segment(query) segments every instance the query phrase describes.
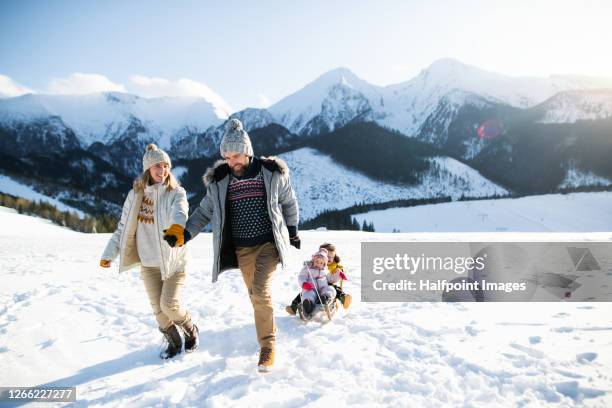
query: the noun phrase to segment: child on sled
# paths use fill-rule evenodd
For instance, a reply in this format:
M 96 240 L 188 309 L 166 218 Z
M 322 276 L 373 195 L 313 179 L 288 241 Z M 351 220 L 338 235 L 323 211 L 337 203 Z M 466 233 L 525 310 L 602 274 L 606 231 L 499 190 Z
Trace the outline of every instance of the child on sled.
M 328 279 L 329 274 L 326 267 L 328 251 L 324 249 L 320 249 L 313 254 L 311 260 L 305 262 L 303 267 L 298 276 L 298 282 L 302 290 L 301 295 L 302 311 L 306 317 L 310 317 L 313 313 L 317 303 L 327 306 L 333 302 L 336 296 L 336 292 L 333 286 L 329 284 Z
M 340 263 L 340 258 L 336 253 L 336 247 L 330 243 L 323 243 L 319 248 L 327 251 L 327 268 L 329 273 L 328 282 L 331 283 L 336 292 L 336 300 L 337 298 L 346 310 L 350 306 L 352 299 L 351 295 L 343 291 L 342 286 L 344 280 L 347 280 L 346 273 L 343 266 Z M 296 314 L 298 306 L 301 301 L 301 293 L 294 298 L 291 305 L 286 306 L 286 310 L 289 314 L 294 315 Z

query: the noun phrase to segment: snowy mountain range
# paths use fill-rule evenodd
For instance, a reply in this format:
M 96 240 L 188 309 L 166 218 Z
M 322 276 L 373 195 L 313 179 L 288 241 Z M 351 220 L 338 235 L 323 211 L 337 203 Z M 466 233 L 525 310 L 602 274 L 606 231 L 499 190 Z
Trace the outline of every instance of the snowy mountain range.
M 442 59 L 435 62 L 414 78 L 405 82 L 384 87 L 373 85 L 359 78 L 346 68 L 339 68 L 323 75 L 300 90 L 276 103 L 268 109 L 279 122 L 293 132 L 301 134 L 310 134 L 318 128 L 330 130 L 342 126 L 356 118 L 375 121 L 381 125 L 398 131 L 409 136 L 418 136 L 424 123 L 443 104 L 463 105 L 479 99 L 480 103 L 503 104 L 518 108 L 531 108 L 562 91 L 592 89 L 607 85 L 612 88 L 612 82 L 596 81 L 588 78 L 555 76 L 548 78 L 512 77 L 482 70 L 451 59 Z
M 432 137 L 422 128 L 433 115 L 451 105 L 456 108 L 468 104 L 483 105 L 502 104 L 518 108 L 531 108 L 564 91 L 594 89 L 607 85 L 612 89 L 612 80 L 608 83 L 580 77 L 557 77 L 544 78 L 512 77 L 486 71 L 449 59 L 442 59 L 435 62 L 417 76 L 405 82 L 384 87 L 371 84 L 358 77 L 347 68 L 338 68 L 324 74 L 309 84 L 266 109 L 248 108 L 232 115 L 243 120 L 248 131 L 275 123 L 282 125 L 293 133 L 307 136 L 328 132 L 356 120 L 372 121 L 412 137 Z M 170 151 L 194 136 L 217 128 L 231 115 L 217 100 L 209 101 L 203 98 L 179 97 L 144 98 L 124 93 L 108 92 L 88 95 L 39 95 L 29 94 L 12 98 L 0 99 L 0 125 L 5 128 L 55 119 L 58 123 L 47 123 L 50 127 L 71 129 L 80 145 L 84 150 L 96 142 L 108 145 L 118 140 L 135 128 L 137 136 L 152 141 Z M 568 121 L 583 118 L 599 118 L 612 115 L 610 92 L 584 92 L 563 93 L 544 107 L 551 111 L 541 119 L 546 122 Z M 599 109 L 593 110 L 592 105 L 599 105 Z
M 106 180 L 123 180 L 114 183 L 117 189 L 125 187 L 125 178 L 133 178 L 139 173 L 141 154 L 145 145 L 151 141 L 168 150 L 177 165 L 184 165 L 186 187 L 200 189 L 198 178 L 206 165 L 217 158 L 225 121 L 231 117 L 239 118 L 251 135 L 257 154 L 286 154 L 290 166 L 300 167 L 299 163 L 319 161 L 324 150 L 322 139 L 348 126 L 369 123 L 431 146 L 437 151 L 409 159 L 441 164 L 457 159 L 489 183 L 472 180 L 463 184 L 462 193 L 442 182 L 434 192 L 426 179 L 444 178 L 445 171 L 454 178 L 457 166 L 437 168 L 438 174 L 431 174 L 431 167 L 413 177 L 417 182 L 398 187 L 398 198 L 449 196 L 547 192 L 559 189 L 610 185 L 612 170 L 589 151 L 589 144 L 599 145 L 599 153 L 612 152 L 612 144 L 604 137 L 612 117 L 612 81 L 594 78 L 556 76 L 548 78 L 513 77 L 490 72 L 449 59 L 437 61 L 408 81 L 384 87 L 368 83 L 346 68 L 333 69 L 266 109 L 249 108 L 231 114 L 219 99 L 175 97 L 144 98 L 129 94 L 112 92 L 78 96 L 29 94 L 0 100 L 0 154 L 21 160 L 17 165 L 1 165 L 0 171 L 11 176 L 41 178 L 33 169 L 37 166 L 51 166 L 80 157 L 91 161 L 95 156 L 110 167 L 103 170 Z M 79 188 L 86 189 L 88 183 L 96 183 L 96 192 L 107 191 L 114 206 L 119 195 L 91 177 L 81 178 L 90 170 L 80 165 L 50 182 L 60 181 L 65 195 L 77 176 Z M 323 209 L 338 208 L 365 201 L 364 197 L 386 196 L 375 189 L 361 188 L 371 182 L 360 180 L 346 192 L 347 202 L 321 205 L 306 212 L 313 215 Z M 538 157 L 543 169 L 553 169 L 553 175 L 532 186 L 529 173 L 543 170 L 534 167 L 532 159 L 522 166 L 516 165 L 525 157 Z M 373 151 L 385 156 L 385 151 L 364 149 L 344 139 L 344 149 L 369 162 Z M 373 178 L 359 166 L 348 165 L 342 174 L 363 174 L 382 186 L 392 181 Z M 551 126 L 557 126 L 556 155 L 549 155 L 551 140 L 541 141 L 541 135 L 552 132 Z M 306 203 L 311 194 L 330 194 L 304 187 L 300 191 Z M 391 173 L 404 170 L 395 162 L 387 164 Z M 295 185 L 310 186 L 306 178 L 295 180 Z M 352 127 L 357 132 L 370 132 L 370 127 Z M 393 141 L 392 149 L 407 149 Z M 337 152 L 328 156 L 332 162 L 337 161 Z
M 75 133 L 82 147 L 86 148 L 96 141 L 107 145 L 118 139 L 132 124 L 136 122 L 147 128 L 147 137 L 154 139 L 163 148 L 168 149 L 184 130 L 197 129 L 204 130 L 211 126 L 220 124 L 227 116 L 219 116 L 220 110 L 211 103 L 202 98 L 186 97 L 143 98 L 130 94 L 110 92 L 86 95 L 37 95 L 29 94 L 18 97 L 0 100 L 0 121 L 5 125 L 14 123 L 29 122 L 50 117 L 57 117 Z

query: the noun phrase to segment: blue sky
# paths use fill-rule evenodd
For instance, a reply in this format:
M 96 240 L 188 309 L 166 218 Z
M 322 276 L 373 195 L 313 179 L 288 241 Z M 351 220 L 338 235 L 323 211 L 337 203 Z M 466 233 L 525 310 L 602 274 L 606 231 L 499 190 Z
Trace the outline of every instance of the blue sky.
M 146 96 L 215 92 L 235 109 L 266 106 L 295 91 L 330 69 L 345 66 L 370 83 L 386 85 L 410 79 L 436 59 L 450 57 L 484 69 L 512 75 L 583 74 L 597 76 L 612 76 L 612 60 L 608 48 L 612 33 L 606 20 L 612 15 L 612 1 L 435 1 L 231 1 L 217 2 L 195 1 L 51 1 L 5 0 L 0 3 L 0 93 L 3 86 L 49 93 L 69 93 L 101 88 L 132 92 Z

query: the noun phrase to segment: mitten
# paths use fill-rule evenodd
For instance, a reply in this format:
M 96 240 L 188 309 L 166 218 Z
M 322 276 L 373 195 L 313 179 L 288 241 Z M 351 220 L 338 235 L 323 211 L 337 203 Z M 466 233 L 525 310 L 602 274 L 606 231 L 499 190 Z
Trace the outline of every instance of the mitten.
M 312 290 L 313 290 L 314 287 L 313 286 L 310 282 L 304 282 L 302 285 L 302 289 L 307 290 L 305 291 Z

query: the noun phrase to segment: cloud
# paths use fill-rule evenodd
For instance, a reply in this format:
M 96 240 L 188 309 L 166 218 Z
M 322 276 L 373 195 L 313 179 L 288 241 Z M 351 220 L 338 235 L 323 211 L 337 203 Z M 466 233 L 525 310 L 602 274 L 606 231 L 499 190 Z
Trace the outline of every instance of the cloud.
M 29 93 L 37 93 L 30 89 L 19 84 L 11 79 L 10 77 L 0 74 L 0 97 L 14 97 Z
M 214 106 L 217 114 L 221 117 L 227 117 L 234 111 L 230 105 L 220 96 L 206 85 L 202 83 L 189 79 L 184 78 L 173 81 L 167 79 L 156 77 L 148 77 L 140 75 L 132 75 L 130 78 L 131 84 L 130 88 L 137 95 L 150 98 L 167 96 L 172 97 L 199 97 L 203 98 Z
M 87 73 L 77 73 L 72 74 L 66 78 L 55 78 L 50 81 L 48 87 L 48 92 L 52 94 L 86 94 L 111 91 L 120 92 L 127 92 L 123 85 L 114 83 L 104 75 Z
M 271 102 L 267 95 L 263 94 L 259 94 L 258 97 L 258 99 L 259 107 L 264 108 L 268 108 L 271 104 Z

